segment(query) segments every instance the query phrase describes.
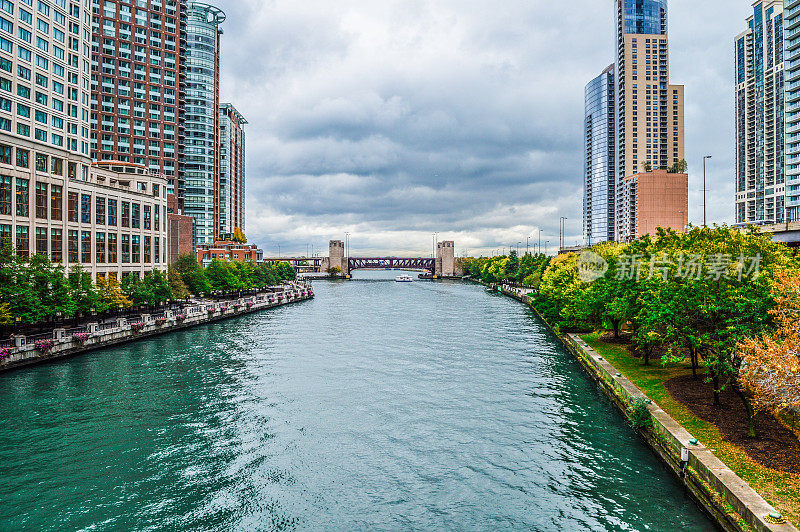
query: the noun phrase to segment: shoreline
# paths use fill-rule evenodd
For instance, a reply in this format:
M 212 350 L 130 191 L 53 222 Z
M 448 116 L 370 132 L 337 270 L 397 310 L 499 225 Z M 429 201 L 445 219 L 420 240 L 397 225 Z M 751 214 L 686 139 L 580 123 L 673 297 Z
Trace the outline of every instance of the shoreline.
M 756 531 L 761 532 L 797 532 L 797 528 L 788 523 L 775 524 L 769 521 L 769 515 L 777 511 L 748 484 L 723 463 L 707 448 L 653 401 L 648 406 L 653 422 L 652 428 L 636 431 L 667 467 L 685 486 L 690 495 L 722 530 L 734 532 Z M 592 378 L 626 418 L 631 400 L 635 398 L 651 401 L 640 389 L 624 376 L 611 364 L 600 356 L 576 334 L 560 334 L 549 324 L 531 304 L 529 296 L 502 287 L 499 292 L 528 306 L 545 326 L 578 361 L 587 373 Z M 688 451 L 688 464 L 681 460 Z M 474 281 L 487 287 L 482 281 Z
M 167 311 L 160 315 L 141 315 L 140 321 L 131 323 L 126 318 L 118 319 L 112 327 L 101 328 L 98 324 L 90 324 L 86 327 L 88 338 L 82 343 L 76 342 L 74 335 L 67 337 L 65 328 L 53 330 L 51 349 L 45 353 L 38 350 L 35 344 L 24 343 L 25 339 L 21 337 L 22 343 L 12 355 L 0 363 L 0 375 L 27 367 L 75 357 L 89 352 L 189 329 L 201 325 L 219 322 L 233 318 L 314 299 L 313 289 L 295 286 L 291 289 L 276 293 L 266 292 L 253 296 L 219 302 L 202 302 L 179 312 Z

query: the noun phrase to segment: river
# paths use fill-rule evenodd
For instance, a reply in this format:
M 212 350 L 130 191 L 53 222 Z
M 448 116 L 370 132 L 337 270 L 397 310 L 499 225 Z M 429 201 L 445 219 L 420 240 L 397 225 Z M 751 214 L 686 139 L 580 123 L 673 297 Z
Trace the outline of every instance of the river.
M 356 282 L 315 281 L 316 299 L 0 376 L 0 530 L 29 531 L 110 530 L 714 530 L 707 519 L 572 358 L 525 306 L 467 283 L 394 283 L 394 272 L 358 272 Z

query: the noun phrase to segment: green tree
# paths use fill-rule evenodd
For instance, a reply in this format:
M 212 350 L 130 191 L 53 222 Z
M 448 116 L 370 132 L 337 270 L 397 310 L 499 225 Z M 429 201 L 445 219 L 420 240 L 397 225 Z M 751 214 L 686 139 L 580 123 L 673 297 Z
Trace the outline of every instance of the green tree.
M 520 272 L 520 261 L 517 254 L 516 250 L 512 250 L 509 255 L 508 261 L 506 265 L 505 272 L 506 277 L 509 281 L 516 282 L 518 279 Z
M 191 295 L 188 288 L 184 282 L 181 275 L 173 265 L 168 268 L 168 278 L 170 289 L 174 298 L 177 300 L 187 299 Z
M 213 290 L 218 291 L 233 291 L 242 289 L 239 279 L 236 274 L 236 268 L 231 262 L 226 260 L 214 259 L 206 269 L 205 272 Z
M 185 254 L 179 256 L 175 261 L 174 268 L 180 275 L 183 282 L 192 294 L 199 295 L 205 294 L 211 291 L 211 284 L 205 274 L 205 272 L 193 255 Z
M 72 293 L 72 299 L 75 305 L 76 314 L 85 315 L 95 310 L 99 299 L 97 292 L 92 282 L 91 274 L 83 270 L 83 268 L 79 263 L 70 268 L 69 281 Z

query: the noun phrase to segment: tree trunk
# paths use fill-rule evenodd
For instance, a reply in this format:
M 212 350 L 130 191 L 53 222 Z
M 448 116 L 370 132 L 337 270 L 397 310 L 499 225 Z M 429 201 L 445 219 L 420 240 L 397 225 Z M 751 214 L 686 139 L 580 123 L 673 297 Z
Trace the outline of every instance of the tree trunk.
M 721 406 L 720 394 L 719 385 L 719 377 L 715 370 L 712 374 L 712 381 L 714 397 L 714 406 Z
M 650 352 L 651 351 L 650 347 L 646 347 L 643 351 L 644 363 L 645 366 L 649 366 Z
M 697 379 L 697 371 L 698 367 L 697 360 L 697 354 L 694 346 L 690 344 L 689 346 L 691 363 L 693 375 L 693 379 Z
M 748 420 L 748 438 L 754 439 L 758 438 L 755 410 L 747 394 L 743 392 L 738 384 L 734 384 L 734 389 L 736 393 L 740 398 L 744 404 Z
M 612 322 L 614 333 L 614 338 L 619 340 L 620 336 L 620 324 L 619 320 L 612 320 Z

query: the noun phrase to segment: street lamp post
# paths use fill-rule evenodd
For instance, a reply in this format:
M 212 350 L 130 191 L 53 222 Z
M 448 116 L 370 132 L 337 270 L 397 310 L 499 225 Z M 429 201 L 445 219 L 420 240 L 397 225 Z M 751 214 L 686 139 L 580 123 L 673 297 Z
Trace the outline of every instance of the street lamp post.
M 706 176 L 706 161 L 712 158 L 712 156 L 708 155 L 703 157 L 703 217 L 704 221 L 703 222 L 704 228 L 707 227 L 707 199 Z

